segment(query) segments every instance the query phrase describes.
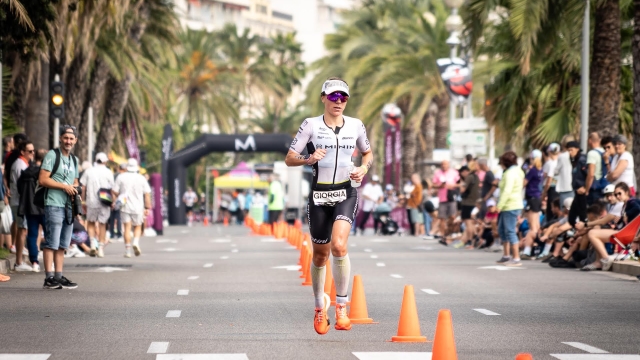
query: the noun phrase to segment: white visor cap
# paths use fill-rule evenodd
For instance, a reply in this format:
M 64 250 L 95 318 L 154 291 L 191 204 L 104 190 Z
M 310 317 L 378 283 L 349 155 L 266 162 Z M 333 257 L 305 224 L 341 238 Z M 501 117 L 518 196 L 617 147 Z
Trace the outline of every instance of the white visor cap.
M 350 96 L 349 92 L 349 88 L 345 81 L 339 80 L 328 80 L 323 83 L 322 90 L 322 92 L 326 95 L 330 94 L 334 92 L 338 91 L 346 93 L 347 96 Z

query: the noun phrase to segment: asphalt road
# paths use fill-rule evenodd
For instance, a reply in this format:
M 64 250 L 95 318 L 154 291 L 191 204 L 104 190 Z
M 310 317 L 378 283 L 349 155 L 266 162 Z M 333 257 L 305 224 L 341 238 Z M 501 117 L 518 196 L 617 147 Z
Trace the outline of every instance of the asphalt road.
M 142 257 L 129 259 L 123 257 L 124 247 L 120 242 L 108 245 L 105 258 L 75 258 L 66 260 L 65 275 L 80 285 L 76 290 L 42 290 L 43 273 L 12 274 L 11 282 L 0 284 L 0 360 L 79 359 L 215 359 L 430 359 L 431 343 L 393 343 L 389 341 L 396 332 L 405 283 L 414 286 L 422 334 L 432 341 L 439 309 L 451 309 L 459 359 L 489 360 L 514 359 L 518 352 L 530 352 L 535 359 L 585 360 L 640 360 L 640 283 L 633 278 L 620 275 L 551 268 L 538 262 L 527 262 L 522 268 L 507 270 L 494 266 L 499 254 L 445 248 L 435 243 L 410 237 L 354 237 L 349 240 L 353 274 L 362 275 L 370 315 L 378 324 L 356 325 L 348 332 L 333 330 L 321 337 L 313 331 L 313 300 L 311 287 L 300 285 L 299 272 L 286 269 L 298 261 L 298 252 L 287 244 L 267 237 L 248 236 L 248 229 L 238 227 L 170 227 L 162 237 L 142 239 Z

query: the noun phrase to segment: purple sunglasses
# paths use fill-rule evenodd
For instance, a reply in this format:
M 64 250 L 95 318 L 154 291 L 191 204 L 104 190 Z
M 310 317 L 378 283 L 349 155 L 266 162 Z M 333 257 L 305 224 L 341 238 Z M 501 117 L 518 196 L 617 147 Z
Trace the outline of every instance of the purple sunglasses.
M 348 101 L 349 97 L 348 95 L 342 92 L 333 92 L 333 93 L 326 95 L 328 100 L 335 103 L 336 102 L 339 100 L 344 103 Z

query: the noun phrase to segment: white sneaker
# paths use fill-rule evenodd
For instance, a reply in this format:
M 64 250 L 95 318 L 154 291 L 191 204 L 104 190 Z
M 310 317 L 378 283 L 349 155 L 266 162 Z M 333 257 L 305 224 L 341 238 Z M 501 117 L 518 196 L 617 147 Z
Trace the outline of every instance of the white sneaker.
M 35 272 L 40 272 L 40 267 L 38 263 L 34 263 L 32 266 L 32 271 Z
M 124 255 L 125 258 L 130 258 L 132 257 L 131 250 L 132 249 L 127 249 Z
M 141 254 L 140 246 L 136 244 L 137 245 L 133 245 L 133 249 L 135 256 L 140 256 Z
M 102 258 L 104 257 L 104 246 L 102 245 L 101 244 L 98 248 L 97 257 Z
M 13 255 L 14 254 L 16 253 L 16 249 L 15 245 L 12 245 L 10 249 L 10 251 Z
M 32 272 L 33 270 L 33 268 L 31 266 L 27 265 L 24 263 L 23 263 L 19 265 L 18 264 L 14 264 L 14 271 L 19 272 Z
M 23 248 L 22 254 L 28 256 L 29 254 L 28 250 L 25 248 Z
M 67 258 L 76 257 L 79 253 L 83 253 L 76 247 L 78 246 L 73 245 L 68 248 L 65 254 L 65 257 Z
M 106 237 L 105 235 L 106 239 L 111 239 L 111 233 L 108 231 L 106 231 Z
M 77 250 L 79 251 L 72 256 L 75 258 L 81 258 L 86 257 L 86 255 L 83 251 L 79 250 Z
M 39 260 L 43 260 L 43 253 L 44 252 L 40 251 L 38 253 L 37 259 Z

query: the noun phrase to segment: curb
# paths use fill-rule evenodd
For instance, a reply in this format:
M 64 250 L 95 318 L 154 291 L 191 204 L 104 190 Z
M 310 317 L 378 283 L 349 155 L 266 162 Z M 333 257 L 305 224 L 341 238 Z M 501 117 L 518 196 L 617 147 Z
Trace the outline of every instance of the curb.
M 10 265 L 10 261 L 7 259 L 0 259 L 0 274 L 8 274 L 11 267 Z
M 640 262 L 638 261 L 624 260 L 626 261 L 617 261 L 613 263 L 612 270 L 613 272 L 632 276 L 637 277 L 635 276 L 640 276 Z

